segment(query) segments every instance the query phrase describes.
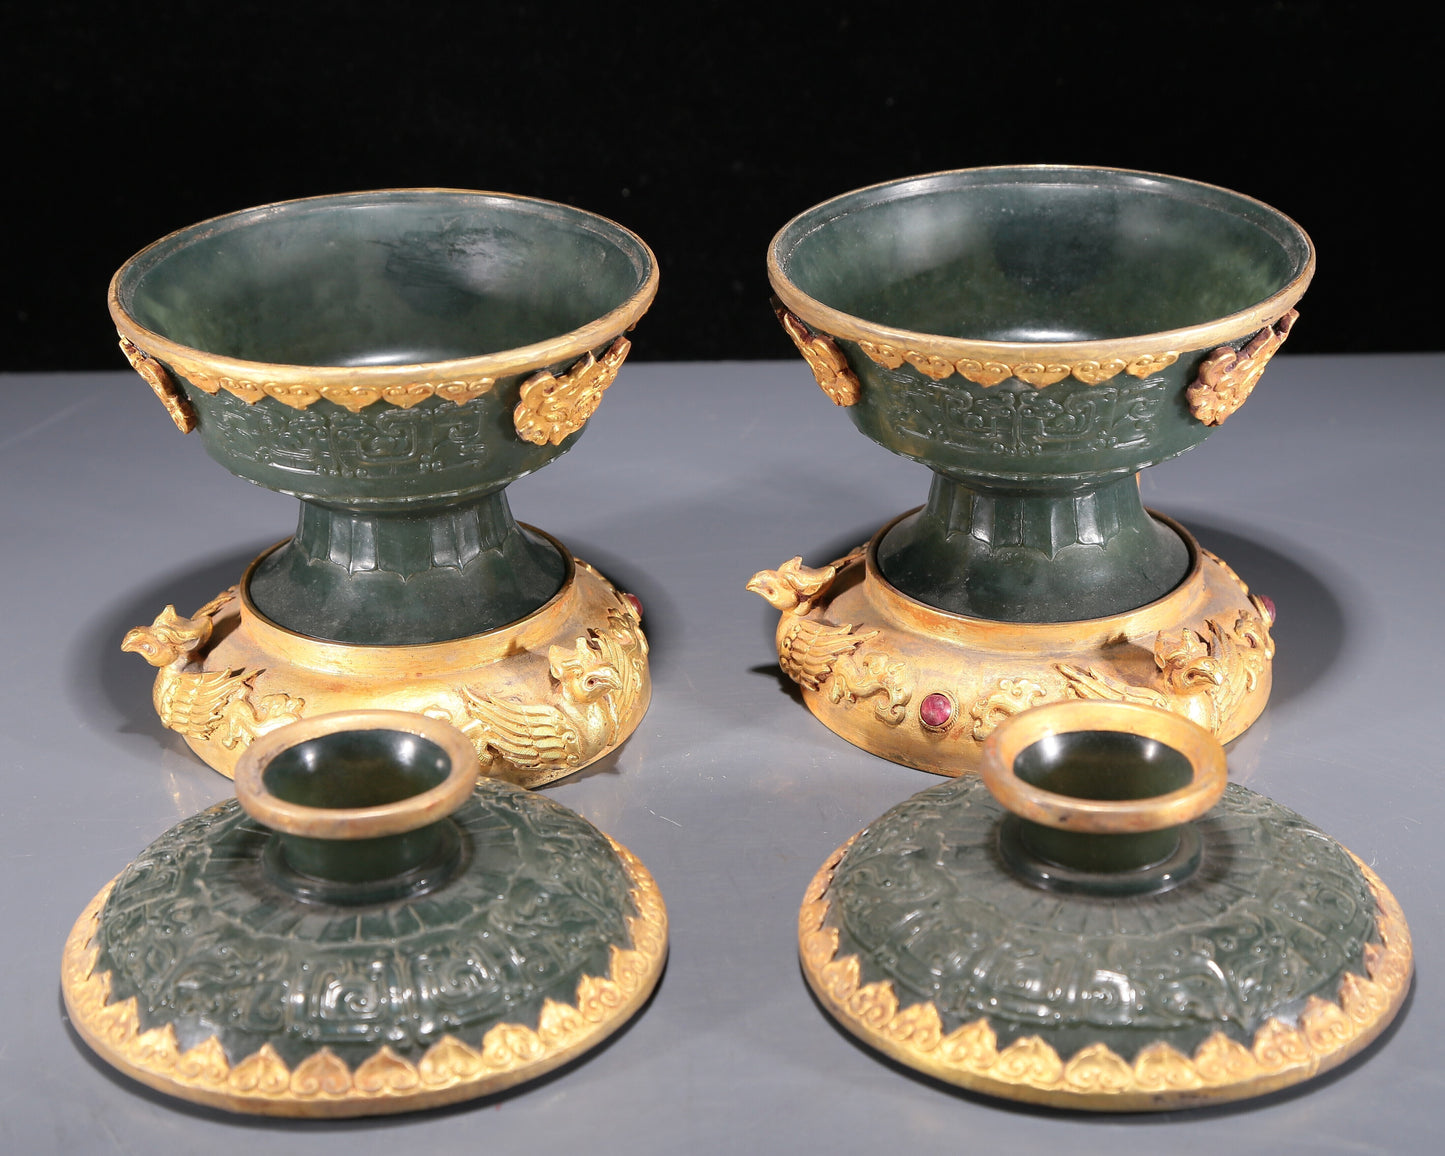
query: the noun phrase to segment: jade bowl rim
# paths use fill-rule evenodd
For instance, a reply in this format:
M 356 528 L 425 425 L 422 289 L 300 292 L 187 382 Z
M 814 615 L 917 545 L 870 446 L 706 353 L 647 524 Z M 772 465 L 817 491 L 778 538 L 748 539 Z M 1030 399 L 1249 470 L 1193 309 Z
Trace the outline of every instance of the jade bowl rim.
M 1170 350 L 1181 352 L 1210 348 L 1252 336 L 1281 317 L 1303 297 L 1316 269 L 1316 250 L 1308 234 L 1292 218 L 1260 200 L 1221 186 L 1161 173 L 1104 166 L 1035 164 L 986 166 L 944 170 L 889 180 L 847 191 L 812 206 L 790 219 L 774 236 L 767 250 L 767 270 L 771 285 L 781 302 L 807 324 L 834 338 L 925 352 L 955 360 L 963 358 L 1012 362 L 1098 361 Z M 1062 342 L 1015 342 L 947 336 L 885 326 L 826 305 L 796 286 L 783 270 L 785 238 L 807 218 L 819 216 L 840 202 L 872 192 L 951 176 L 1011 172 L 1027 176 L 1044 176 L 1051 173 L 1092 174 L 1137 178 L 1202 189 L 1252 206 L 1296 233 L 1303 243 L 1307 258 L 1295 276 L 1275 293 L 1243 310 L 1193 326 L 1118 337 Z
M 480 764 L 470 740 L 450 723 L 412 712 L 380 709 L 353 709 L 308 717 L 259 736 L 243 753 L 235 769 L 235 792 L 242 807 L 252 818 L 277 831 L 316 839 L 359 840 L 405 833 L 429 825 L 454 812 L 470 795 L 480 773 Z M 362 807 L 317 807 L 291 802 L 274 794 L 264 781 L 265 770 L 274 759 L 296 745 L 340 733 L 375 730 L 408 733 L 437 745 L 451 762 L 446 778 L 434 787 L 394 802 Z
M 121 336 L 163 363 L 177 359 L 206 366 L 221 376 L 310 385 L 336 384 L 381 386 L 410 384 L 419 378 L 442 379 L 513 376 L 581 357 L 633 327 L 654 301 L 659 283 L 658 260 L 650 247 L 637 233 L 598 213 L 544 198 L 486 190 L 428 186 L 373 189 L 290 199 L 231 211 L 179 228 L 149 244 L 125 261 L 111 278 L 107 296 L 108 310 Z M 565 211 L 632 241 L 643 260 L 642 283 L 619 306 L 582 326 L 546 340 L 508 350 L 442 361 L 358 366 L 327 366 L 264 362 L 221 355 L 168 338 L 136 322 L 121 302 L 122 282 L 150 255 L 185 234 L 196 233 L 240 217 L 325 201 L 346 202 L 398 195 L 433 195 L 440 198 L 483 197 Z

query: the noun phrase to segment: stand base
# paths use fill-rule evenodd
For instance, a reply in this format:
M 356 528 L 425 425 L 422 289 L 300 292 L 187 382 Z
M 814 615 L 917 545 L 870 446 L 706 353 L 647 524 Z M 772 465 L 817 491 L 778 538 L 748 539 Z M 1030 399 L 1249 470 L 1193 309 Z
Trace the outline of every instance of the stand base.
M 876 555 L 878 544 L 898 520 L 884 527 L 868 545 L 819 570 L 802 567 L 800 558 L 755 576 L 748 586 L 783 611 L 776 637 L 780 666 L 800 687 L 806 705 L 827 727 L 853 744 L 893 762 L 952 777 L 977 770 L 983 741 L 1002 719 L 1038 704 L 1075 698 L 1140 702 L 1183 714 L 1226 742 L 1242 734 L 1265 708 L 1271 685 L 1273 608 L 1246 587 L 1226 564 L 1203 548 L 1178 524 L 1155 513 L 1154 517 L 1178 534 L 1190 550 L 1190 568 L 1181 584 L 1164 598 L 1127 613 L 1074 622 L 1006 623 L 947 613 L 906 596 L 881 576 Z
M 357 908 L 302 901 L 268 886 L 257 864 L 268 835 L 230 800 L 173 828 L 90 902 L 66 939 L 61 980 L 66 1009 L 78 1034 L 107 1064 L 163 1093 L 224 1110 L 271 1116 L 337 1118 L 420 1110 L 492 1094 L 543 1075 L 597 1047 L 642 1008 L 661 976 L 667 953 L 667 917 L 661 894 L 646 869 L 631 853 L 546 797 L 485 780 L 454 817 L 469 855 L 464 871 L 433 894 Z
M 1128 898 L 1062 895 L 1015 877 L 993 854 L 1002 810 L 976 777 L 929 788 L 883 816 L 833 854 L 811 882 L 799 914 L 799 947 L 804 976 L 826 1012 L 862 1041 L 912 1070 L 982 1094 L 1064 1109 L 1125 1112 L 1181 1109 L 1259 1096 L 1311 1079 L 1345 1061 L 1374 1041 L 1400 1011 L 1410 986 L 1413 964 L 1411 937 L 1399 904 L 1378 877 L 1343 847 L 1283 807 L 1235 785 L 1201 822 L 1205 860 L 1198 873 L 1173 890 Z
M 640 723 L 651 698 L 646 645 L 636 601 L 618 592 L 601 574 L 549 538 L 567 561 L 567 573 L 558 594 L 532 614 L 505 627 L 464 638 L 424 645 L 360 646 L 313 639 L 282 628 L 259 613 L 246 594 L 250 576 L 265 555 L 253 562 L 240 586 L 228 589 L 187 620 L 168 606 L 151 626 L 129 631 L 122 645 L 160 668 L 152 695 L 162 724 L 179 733 L 202 760 L 230 778 L 241 753 L 256 736 L 308 716 L 358 708 L 403 710 L 449 721 L 473 741 L 485 774 L 529 788 L 577 771 L 616 749 Z

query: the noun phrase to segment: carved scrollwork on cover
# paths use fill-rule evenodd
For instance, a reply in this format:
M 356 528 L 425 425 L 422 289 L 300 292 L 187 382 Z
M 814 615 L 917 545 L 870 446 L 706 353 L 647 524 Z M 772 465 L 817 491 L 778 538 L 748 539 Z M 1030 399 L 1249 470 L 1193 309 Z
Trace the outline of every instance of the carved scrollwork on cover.
M 482 804 L 475 798 L 453 817 L 468 837 L 516 859 L 509 870 L 480 872 L 454 880 L 450 902 L 438 904 L 423 896 L 404 902 L 382 934 L 362 935 L 345 913 L 332 933 L 298 938 L 288 925 L 267 924 L 275 909 L 234 884 L 237 862 L 255 863 L 268 838 L 231 800 L 174 828 L 90 904 L 69 935 L 61 969 L 65 998 L 77 1030 L 111 1062 L 155 1076 L 166 1091 L 192 1099 L 287 1115 L 352 1114 L 389 1110 L 369 1104 L 406 1095 L 409 1108 L 443 1103 L 514 1083 L 518 1072 L 541 1069 L 600 1040 L 636 1007 L 657 978 L 666 949 L 666 914 L 654 880 L 634 855 L 536 795 L 517 791 L 523 798 Z M 148 924 L 162 918 L 181 928 L 194 957 L 189 965 L 173 966 Z M 483 781 L 477 791 L 482 799 L 515 789 Z M 236 984 L 236 968 L 252 968 L 255 984 Z M 326 1110 L 335 1102 L 353 1103 L 352 1110 Z M 513 931 L 510 951 L 496 942 Z M 133 950 L 143 940 L 155 950 Z
M 1073 909 L 1061 921 L 1059 904 L 1017 907 L 1016 885 L 989 865 L 998 808 L 980 782 L 965 778 L 921 794 L 884 817 L 829 858 L 808 888 L 799 916 L 799 946 L 805 974 L 829 1011 L 866 1040 L 910 1065 L 950 1082 L 1006 1095 L 1027 1087 L 1057 1106 L 1148 1108 L 1181 1093 L 1180 1104 L 1271 1090 L 1341 1061 L 1374 1036 L 1397 1011 L 1410 984 L 1411 936 L 1396 900 L 1369 869 L 1284 808 L 1233 785 L 1209 824 L 1240 878 L 1213 878 L 1212 867 L 1186 892 L 1140 902 L 1123 932 L 1106 906 Z M 936 823 L 941 805 L 951 807 L 950 826 Z M 1106 1030 L 1114 1032 L 1118 1050 L 1098 1040 Z

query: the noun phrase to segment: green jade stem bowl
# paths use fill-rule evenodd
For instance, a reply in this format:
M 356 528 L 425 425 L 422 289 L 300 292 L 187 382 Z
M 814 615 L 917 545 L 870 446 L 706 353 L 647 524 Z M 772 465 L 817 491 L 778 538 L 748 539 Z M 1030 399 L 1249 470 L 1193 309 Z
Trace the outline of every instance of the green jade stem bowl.
M 866 436 L 935 472 L 928 504 L 892 529 L 877 550 L 883 575 L 905 594 L 949 612 L 1002 621 L 1047 622 L 1095 618 L 1135 609 L 1168 594 L 1185 577 L 1189 553 L 1178 535 L 1145 513 L 1134 480 L 1138 470 L 1189 450 L 1241 404 L 1289 327 L 1316 265 L 1311 240 L 1292 220 L 1259 202 L 1231 191 L 1179 178 L 1108 169 L 1032 165 L 944 172 L 872 186 L 825 201 L 783 226 L 769 249 L 769 274 L 788 328 L 828 391 Z
M 63 986 L 72 1021 L 89 1044 L 119 1069 L 167 1093 L 233 1110 L 278 1115 L 344 1116 L 409 1110 L 486 1094 L 540 1074 L 595 1046 L 641 1006 L 662 971 L 667 921 L 655 885 L 636 859 L 574 813 L 538 794 L 484 777 L 467 736 L 443 722 L 407 712 L 373 710 L 315 716 L 264 735 L 249 747 L 235 770 L 236 799 L 182 822 L 147 848 L 82 914 L 67 948 Z
M 289 543 L 268 555 L 251 578 L 249 596 L 269 620 L 307 637 L 363 645 L 415 645 L 466 637 L 516 621 L 551 599 L 563 583 L 565 564 L 551 544 L 517 526 L 504 487 L 569 450 L 627 352 L 626 332 L 648 308 L 657 290 L 656 260 L 640 237 L 604 218 L 561 204 L 504 194 L 438 189 L 404 189 L 318 197 L 235 212 L 177 231 L 143 250 L 116 272 L 108 301 L 126 353 L 184 430 L 197 429 L 210 456 L 239 477 L 302 500 L 297 532 Z

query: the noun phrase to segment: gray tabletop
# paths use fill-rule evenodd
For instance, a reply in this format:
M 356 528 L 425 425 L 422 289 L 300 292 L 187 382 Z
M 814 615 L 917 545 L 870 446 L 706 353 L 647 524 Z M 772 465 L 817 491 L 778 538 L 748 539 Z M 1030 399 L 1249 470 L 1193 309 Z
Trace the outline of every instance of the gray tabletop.
M 548 790 L 638 853 L 664 890 L 673 926 L 670 963 L 652 1004 L 606 1048 L 557 1076 L 482 1104 L 369 1122 L 261 1123 L 178 1104 L 111 1073 L 69 1031 L 58 994 L 59 955 L 68 928 L 91 896 L 164 828 L 230 793 L 153 715 L 150 667 L 117 649 L 122 634 L 173 602 L 185 614 L 237 579 L 248 559 L 292 529 L 294 502 L 233 479 L 175 430 L 142 381 L 128 373 L 0 378 L 0 592 L 7 657 L 1 698 L 0 919 L 7 967 L 0 985 L 0 1152 L 241 1152 L 422 1151 L 698 1153 L 926 1150 L 1249 1152 L 1436 1152 L 1445 1113 L 1445 1010 L 1434 984 L 1445 947 L 1442 876 L 1445 787 L 1441 764 L 1441 537 L 1445 356 L 1280 357 L 1247 407 L 1197 450 L 1144 474 L 1145 501 L 1181 520 L 1279 608 L 1274 697 L 1262 720 L 1230 749 L 1232 775 L 1301 812 L 1369 862 L 1395 891 L 1413 927 L 1418 973 L 1414 994 L 1382 1043 L 1317 1084 L 1250 1105 L 1155 1117 L 1099 1117 L 1014 1108 L 940 1087 L 883 1063 L 836 1028 L 810 998 L 796 963 L 796 910 L 807 881 L 836 845 L 892 805 L 938 780 L 854 749 L 816 723 L 774 671 L 774 611 L 742 587 L 751 573 L 800 552 L 812 564 L 838 555 L 927 494 L 926 472 L 864 440 L 819 392 L 802 362 L 628 365 L 573 453 L 511 489 L 514 509 L 642 597 L 653 655 L 654 699 L 643 725 L 617 754 Z

